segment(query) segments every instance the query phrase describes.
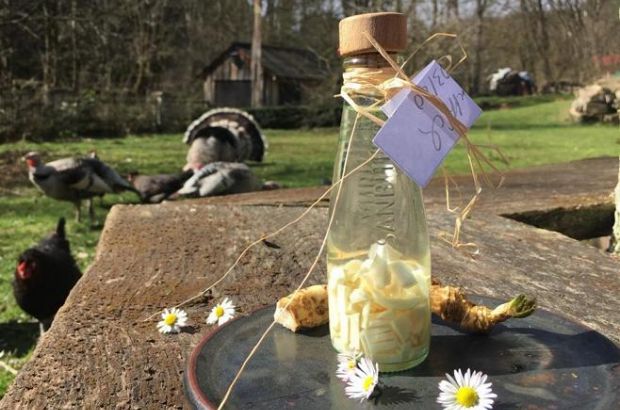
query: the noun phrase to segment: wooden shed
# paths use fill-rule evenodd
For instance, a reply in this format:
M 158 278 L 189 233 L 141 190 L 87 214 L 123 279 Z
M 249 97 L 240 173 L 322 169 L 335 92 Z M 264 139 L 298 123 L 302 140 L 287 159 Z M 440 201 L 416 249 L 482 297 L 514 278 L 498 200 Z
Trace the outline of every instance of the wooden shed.
M 302 49 L 262 45 L 263 91 L 262 106 L 291 105 L 301 104 L 304 99 L 304 91 L 320 83 L 326 76 L 327 71 L 325 66 L 314 52 Z M 251 102 L 251 43 L 235 42 L 210 63 L 203 71 L 205 100 L 209 103 L 216 106 L 249 107 Z

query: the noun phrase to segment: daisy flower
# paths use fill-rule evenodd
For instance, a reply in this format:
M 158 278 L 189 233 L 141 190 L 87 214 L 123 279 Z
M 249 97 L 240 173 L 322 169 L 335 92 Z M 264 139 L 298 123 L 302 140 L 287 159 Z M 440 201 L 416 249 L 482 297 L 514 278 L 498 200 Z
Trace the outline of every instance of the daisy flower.
M 225 298 L 221 303 L 216 305 L 211 311 L 206 321 L 208 325 L 217 323 L 219 327 L 231 319 L 235 316 L 235 307 L 229 299 Z
M 162 320 L 158 322 L 157 327 L 160 333 L 179 333 L 181 327 L 186 326 L 187 322 L 187 313 L 181 309 L 175 308 L 165 309 L 161 316 Z
M 378 364 L 374 364 L 370 359 L 364 357 L 359 360 L 358 366 L 353 375 L 349 377 L 345 391 L 348 397 L 354 399 L 359 399 L 362 401 L 369 398 L 373 393 L 378 382 L 379 370 Z
M 338 378 L 346 382 L 348 381 L 350 377 L 354 375 L 361 355 L 353 352 L 354 353 L 342 353 L 338 354 L 338 367 L 336 373 Z
M 441 404 L 444 409 L 449 410 L 462 410 L 466 409 L 479 410 L 485 410 L 492 409 L 494 400 L 498 396 L 491 391 L 492 382 L 486 383 L 487 375 L 477 371 L 471 372 L 469 368 L 464 374 L 459 369 L 454 371 L 454 378 L 446 373 L 447 380 L 442 380 L 439 384 L 439 388 L 441 392 L 437 399 L 437 403 Z

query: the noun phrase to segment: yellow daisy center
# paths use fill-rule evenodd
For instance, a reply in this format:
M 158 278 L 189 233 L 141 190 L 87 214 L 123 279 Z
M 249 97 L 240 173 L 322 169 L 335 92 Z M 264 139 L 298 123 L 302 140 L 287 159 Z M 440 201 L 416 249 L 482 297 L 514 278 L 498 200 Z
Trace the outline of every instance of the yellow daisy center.
M 468 408 L 473 407 L 478 404 L 479 398 L 478 393 L 471 387 L 465 386 L 459 388 L 456 393 L 456 402 L 462 406 Z
M 362 383 L 362 386 L 364 391 L 368 391 L 373 385 L 374 381 L 373 377 L 369 375 L 365 377 Z
M 172 313 L 169 313 L 164 319 L 164 323 L 169 326 L 171 326 L 176 323 L 177 318 L 176 314 Z
M 215 309 L 215 315 L 219 318 L 223 316 L 225 312 L 223 307 L 218 305 Z
M 355 360 L 349 360 L 347 364 L 349 369 L 351 370 L 356 368 L 357 364 Z

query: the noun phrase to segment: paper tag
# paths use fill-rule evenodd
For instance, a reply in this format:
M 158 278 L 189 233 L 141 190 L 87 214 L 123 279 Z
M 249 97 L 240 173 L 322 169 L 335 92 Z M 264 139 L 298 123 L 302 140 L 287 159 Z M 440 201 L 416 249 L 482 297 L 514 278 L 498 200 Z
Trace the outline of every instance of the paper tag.
M 373 139 L 374 143 L 411 178 L 420 186 L 426 186 L 443 160 L 458 140 L 459 135 L 446 118 L 432 103 L 419 94 L 409 90 L 403 90 L 381 107 L 383 111 L 389 118 Z M 481 110 L 456 82 L 434 60 L 414 78 L 413 82 L 441 99 L 451 111 L 456 118 L 469 128 L 481 113 Z
M 458 136 L 445 117 L 433 104 L 419 95 L 415 95 L 413 99 L 405 98 L 404 100 L 376 135 L 373 142 L 412 179 L 421 187 L 426 186 L 445 157 L 458 140 Z
M 454 116 L 464 125 L 469 129 L 480 115 L 482 111 L 477 105 L 465 92 L 460 86 L 434 59 L 412 79 L 412 83 L 422 88 L 441 99 Z M 381 107 L 382 111 L 390 118 L 395 111 L 397 107 L 407 98 L 413 99 L 412 91 L 403 89 Z

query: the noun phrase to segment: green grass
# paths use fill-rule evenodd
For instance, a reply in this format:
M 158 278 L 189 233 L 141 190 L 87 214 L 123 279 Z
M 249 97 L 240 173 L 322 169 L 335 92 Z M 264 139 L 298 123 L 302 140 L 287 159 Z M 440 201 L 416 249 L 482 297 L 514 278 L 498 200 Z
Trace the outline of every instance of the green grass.
M 483 110 L 499 109 L 503 107 L 515 108 L 520 107 L 526 107 L 546 103 L 553 102 L 557 100 L 568 100 L 572 99 L 572 95 L 559 95 L 546 94 L 542 95 L 520 96 L 487 96 L 475 97 L 474 100 Z
M 68 233 L 74 253 L 84 270 L 93 257 L 100 230 L 92 230 L 85 224 L 73 223 L 73 206 L 43 197 L 27 182 L 25 165 L 17 164 L 19 155 L 31 150 L 38 150 L 47 159 L 84 154 L 95 148 L 100 157 L 122 173 L 137 169 L 144 173 L 174 172 L 183 166 L 186 148 L 179 135 L 158 135 L 154 136 L 133 136 L 121 139 L 82 140 L 39 144 L 27 142 L 0 145 L 0 351 L 5 350 L 8 355 L 3 359 L 18 369 L 27 359 L 33 347 L 35 327 L 24 322 L 32 322 L 14 303 L 10 284 L 17 255 L 53 229 L 59 216 L 68 217 Z M 469 135 L 475 143 L 497 145 L 511 161 L 508 168 L 520 168 L 550 163 L 556 163 L 596 156 L 620 154 L 620 130 L 616 127 L 593 125 L 585 126 L 572 124 L 566 119 L 569 102 L 560 100 L 533 105 L 529 102 L 517 108 L 485 112 Z M 331 178 L 332 165 L 338 136 L 336 128 L 312 130 L 267 130 L 269 153 L 264 163 L 252 165 L 258 175 L 266 180 L 275 180 L 288 187 L 296 187 L 317 185 L 325 178 Z M 453 173 L 468 173 L 468 164 L 464 149 L 460 144 L 446 159 L 446 168 Z M 98 218 L 102 221 L 110 206 L 117 202 L 135 201 L 131 194 L 120 196 L 107 196 L 104 201 L 104 208 L 98 207 Z M 11 375 L 0 368 L 0 398 L 12 379 Z M 488 150 L 489 156 L 497 159 L 497 155 Z

